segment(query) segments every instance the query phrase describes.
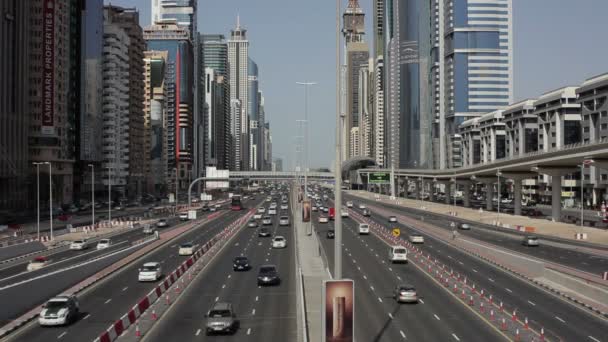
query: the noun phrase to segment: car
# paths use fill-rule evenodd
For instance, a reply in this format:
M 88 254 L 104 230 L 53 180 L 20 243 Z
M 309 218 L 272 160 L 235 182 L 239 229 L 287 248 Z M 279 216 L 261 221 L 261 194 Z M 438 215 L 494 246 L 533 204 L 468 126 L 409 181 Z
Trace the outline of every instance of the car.
M 526 235 L 522 241 L 522 245 L 532 247 L 530 246 L 538 247 L 539 245 L 539 240 L 537 236 L 528 235 L 527 237 Z
M 215 206 L 211 207 L 209 209 L 210 212 L 216 212 L 216 210 L 217 210 Z
M 362 214 L 363 214 L 364 217 L 370 217 L 371 215 L 371 211 L 368 209 L 364 209 Z
M 207 320 L 206 325 L 206 335 L 221 333 L 225 333 L 234 334 L 238 329 L 240 324 L 237 318 L 231 303 L 225 302 L 218 302 L 213 305 L 212 310 L 209 310 L 205 316 Z
M 408 262 L 407 257 L 407 249 L 401 246 L 393 246 L 389 248 L 389 260 L 393 263 L 406 263 Z
M 62 295 L 52 298 L 44 304 L 42 309 L 39 314 L 38 319 L 39 326 L 59 326 L 68 324 L 77 320 L 79 316 L 79 304 L 77 298 L 72 295 Z
M 470 230 L 471 228 L 471 226 L 467 223 L 461 223 L 458 227 L 459 229 L 464 230 Z
M 362 210 L 366 209 L 366 208 L 365 204 L 361 203 L 360 205 L 359 203 L 359 209 Z
M 285 248 L 287 247 L 287 243 L 286 239 L 282 236 L 275 236 L 272 241 L 272 248 Z
M 188 213 L 182 212 L 183 213 L 179 213 L 179 217 L 180 221 L 187 221 L 189 220 L 188 215 Z
M 418 296 L 415 287 L 411 285 L 400 285 L 395 288 L 393 298 L 399 303 L 418 303 Z
M 119 205 L 117 206 L 115 206 L 113 210 L 118 211 L 123 211 L 124 209 L 125 208 Z
M 326 236 L 329 239 L 334 239 L 335 237 L 335 230 L 331 229 L 327 231 Z
M 194 254 L 195 245 L 194 244 L 190 242 L 185 242 L 187 243 L 183 243 L 179 246 L 178 255 L 183 256 L 190 256 Z
M 150 224 L 146 223 L 143 228 L 142 231 L 144 234 L 154 234 L 154 233 L 156 230 Z
M 329 212 L 329 208 L 327 207 L 323 207 L 323 211 L 324 213 L 328 213 Z
M 139 270 L 138 277 L 138 281 L 142 282 L 147 281 L 155 281 L 159 280 L 162 276 L 162 271 L 160 263 L 156 262 L 148 262 L 143 264 Z
M 210 207 L 206 204 L 204 204 L 201 209 L 203 211 L 209 211 L 210 209 Z
M 288 210 L 288 205 L 286 204 L 281 204 L 280 209 L 283 210 Z
M 258 213 L 257 213 L 255 215 L 254 213 L 253 219 L 257 220 L 262 219 L 262 214 Z
M 395 216 L 389 216 L 388 220 L 390 223 L 394 223 L 398 222 L 397 219 L 397 217 Z
M 99 240 L 96 247 L 97 250 L 100 250 L 108 248 L 112 245 L 112 243 L 111 239 L 105 238 L 100 240 Z
M 258 286 L 269 285 L 279 285 L 281 281 L 277 269 L 275 265 L 262 265 L 259 270 L 257 280 Z
M 341 212 L 341 217 L 344 218 L 348 218 L 349 216 L 349 212 L 347 210 L 343 209 Z
M 409 235 L 409 240 L 411 243 L 415 243 L 420 244 L 424 243 L 424 237 L 421 235 L 416 233 L 412 233 L 414 234 Z
M 258 226 L 258 224 L 256 220 L 253 220 L 249 221 L 247 226 L 250 228 L 257 228 Z
M 279 219 L 279 225 L 282 226 L 289 226 L 290 222 L 289 221 L 289 217 L 287 216 L 281 216 Z
M 346 204 L 347 208 L 352 208 L 354 204 L 353 203 L 352 201 L 347 201 Z
M 361 235 L 365 234 L 365 235 L 369 234 L 369 224 L 365 223 L 360 223 L 359 226 L 359 234 Z
M 166 219 L 159 219 L 161 220 L 157 221 L 156 226 L 160 228 L 163 228 L 168 226 L 168 223 Z
M 38 270 L 48 265 L 49 261 L 46 257 L 42 256 L 38 256 L 29 262 L 27 266 L 27 271 L 33 271 Z
M 216 203 L 214 207 L 217 209 L 220 209 L 221 208 L 221 204 L 218 203 L 217 205 Z
M 264 218 L 263 216 L 262 223 L 264 225 L 272 225 L 272 218 L 269 216 L 265 216 Z
M 276 208 L 269 208 L 268 213 L 268 215 L 277 215 L 277 211 Z
M 86 240 L 84 239 L 80 239 L 82 240 L 76 240 L 71 242 L 70 246 L 70 250 L 83 250 L 88 248 L 88 244 Z
M 316 212 L 318 211 L 318 207 L 316 206 L 312 206 L 311 209 L 311 211 Z
M 271 235 L 270 230 L 268 228 L 262 227 L 258 232 L 258 236 L 261 237 L 270 237 Z
M 267 211 L 266 210 L 264 207 L 261 207 L 257 209 L 257 213 L 262 214 L 263 214 Z
M 318 222 L 321 223 L 327 223 L 329 222 L 329 218 L 326 216 L 319 216 L 318 218 Z
M 236 271 L 246 271 L 250 269 L 251 267 L 248 258 L 244 256 L 238 256 L 233 259 L 233 270 Z

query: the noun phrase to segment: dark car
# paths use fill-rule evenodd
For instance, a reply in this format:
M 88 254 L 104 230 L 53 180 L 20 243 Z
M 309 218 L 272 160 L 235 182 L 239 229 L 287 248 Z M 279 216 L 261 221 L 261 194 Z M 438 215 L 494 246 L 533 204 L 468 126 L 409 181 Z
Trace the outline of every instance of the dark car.
M 233 263 L 233 270 L 236 271 L 246 271 L 250 269 L 251 267 L 248 258 L 244 256 L 239 256 L 234 258 Z
M 333 230 L 328 230 L 326 235 L 328 239 L 334 239 L 335 237 L 335 231 Z
M 260 267 L 257 280 L 258 286 L 267 285 L 279 285 L 281 281 L 277 270 L 275 265 L 264 265 Z
M 269 229 L 264 227 L 259 230 L 258 235 L 260 237 L 270 237 L 271 235 L 271 233 Z

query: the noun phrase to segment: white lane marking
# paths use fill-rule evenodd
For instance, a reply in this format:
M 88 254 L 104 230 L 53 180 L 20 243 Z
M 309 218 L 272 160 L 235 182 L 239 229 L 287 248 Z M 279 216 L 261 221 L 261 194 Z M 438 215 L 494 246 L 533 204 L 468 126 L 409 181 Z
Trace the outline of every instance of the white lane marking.
M 565 323 L 565 321 L 561 318 L 557 316 L 555 316 L 555 318 L 563 323 Z
M 250 329 L 249 327 L 246 333 L 248 335 L 250 335 L 251 331 L 251 327 Z
M 222 288 L 223 290 L 226 286 L 224 283 L 222 286 Z
M 453 332 L 452 335 L 454 338 L 455 339 L 458 341 L 460 341 L 460 340 L 457 335 L 456 336 Z
M 472 270 L 476 273 L 479 272 L 475 269 Z
M 449 259 L 453 259 L 449 254 L 448 257 Z
M 528 303 L 532 305 L 532 306 L 536 306 L 536 304 L 528 300 Z
M 505 288 L 507 292 L 508 291 L 510 293 L 514 292 L 508 288 Z
M 367 276 L 365 275 L 363 275 L 363 277 L 366 281 L 367 280 Z
M 92 315 L 88 314 L 82 319 L 85 320 L 87 319 Z
M 602 342 L 600 341 L 594 337 L 589 335 L 588 338 L 593 339 L 591 340 L 598 342 Z
M 219 301 L 219 297 L 216 297 L 215 300 L 215 302 L 218 302 Z
M 259 298 L 257 295 L 255 298 L 256 303 L 257 302 Z
M 400 276 L 397 276 L 398 280 L 402 281 L 400 280 L 402 280 Z
M 406 339 L 406 336 L 403 331 L 400 330 L 400 333 L 403 338 Z
M 373 291 L 375 291 L 374 287 L 370 285 L 370 289 Z
M 232 278 L 231 277 L 231 275 L 228 275 L 228 279 Z
M 60 339 L 67 334 L 67 331 L 65 331 L 56 338 L 59 339 Z
M 392 272 L 393 271 L 391 267 L 387 268 Z
M 252 311 L 252 315 L 255 315 L 256 310 L 254 308 Z
M 421 299 L 419 299 L 419 303 L 420 301 L 423 305 L 424 303 L 425 302 Z
M 106 300 L 104 304 L 109 304 L 107 303 L 111 302 L 112 299 L 111 298 L 107 300 Z
M 127 290 L 128 288 L 129 287 L 124 287 L 122 290 L 123 292 Z
M 437 320 L 440 320 L 439 315 L 438 317 L 435 313 L 434 316 Z
M 495 282 L 495 280 L 491 278 L 489 278 L 487 279 L 491 282 Z
M 199 336 L 200 332 L 201 334 L 201 329 L 198 329 L 195 334 L 195 336 Z
M 457 262 L 461 265 L 464 265 L 464 263 L 460 261 Z
M 378 298 L 379 302 L 383 302 L 381 298 L 379 296 Z
M 390 313 L 388 313 L 388 315 L 392 320 L 394 318 L 392 314 Z

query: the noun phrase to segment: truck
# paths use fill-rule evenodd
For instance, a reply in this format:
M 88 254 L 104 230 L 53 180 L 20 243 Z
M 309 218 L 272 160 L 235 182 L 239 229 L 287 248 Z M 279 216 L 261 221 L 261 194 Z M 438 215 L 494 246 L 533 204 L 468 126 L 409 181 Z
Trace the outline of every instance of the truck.
M 335 216 L 335 209 L 334 207 L 330 207 L 329 210 L 329 218 L 330 220 L 334 220 Z

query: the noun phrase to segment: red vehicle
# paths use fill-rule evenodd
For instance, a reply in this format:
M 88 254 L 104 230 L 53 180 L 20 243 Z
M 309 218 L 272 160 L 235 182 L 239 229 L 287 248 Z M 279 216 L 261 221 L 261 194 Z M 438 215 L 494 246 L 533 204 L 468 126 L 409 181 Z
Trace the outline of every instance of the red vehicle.
M 329 218 L 330 220 L 334 220 L 335 216 L 335 209 L 334 207 L 330 207 L 329 210 Z
M 231 210 L 234 211 L 239 211 L 243 209 L 243 207 L 241 201 L 241 196 L 239 195 L 233 195 L 231 199 Z

